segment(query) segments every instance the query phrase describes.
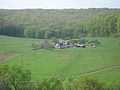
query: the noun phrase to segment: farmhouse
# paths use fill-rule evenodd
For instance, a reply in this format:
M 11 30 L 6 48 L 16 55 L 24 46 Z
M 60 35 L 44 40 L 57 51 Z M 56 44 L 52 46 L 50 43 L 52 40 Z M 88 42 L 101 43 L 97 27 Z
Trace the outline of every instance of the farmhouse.
M 75 47 L 78 48 L 76 47 L 80 48 L 78 47 L 85 48 L 85 45 L 83 44 L 78 44 L 80 43 L 72 45 L 68 40 L 60 40 L 59 43 L 56 44 L 55 47 L 56 48 L 60 49 L 65 48 L 71 48 Z
M 101 44 L 98 40 L 96 40 L 88 41 L 84 39 L 79 39 L 81 40 L 59 40 L 57 44 L 56 43 L 55 48 L 61 48 L 59 49 L 64 48 L 85 48 L 90 47 L 95 48 L 102 45 Z
M 71 46 L 68 40 L 60 40 L 59 43 L 58 42 L 55 46 L 55 48 L 67 48 Z
M 76 47 L 80 47 L 85 48 L 85 45 L 83 44 L 77 44 Z
M 55 46 L 55 48 L 60 48 L 60 44 L 58 42 Z

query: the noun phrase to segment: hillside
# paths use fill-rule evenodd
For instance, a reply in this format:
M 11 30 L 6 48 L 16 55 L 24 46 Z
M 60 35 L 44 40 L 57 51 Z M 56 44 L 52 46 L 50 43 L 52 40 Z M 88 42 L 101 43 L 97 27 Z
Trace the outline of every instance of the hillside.
M 43 42 L 45 40 L 41 39 L 35 39 L 23 38 L 19 38 L 7 36 L 0 35 L 0 43 L 1 41 L 0 46 L 0 52 L 2 51 L 2 53 L 1 52 L 0 54 L 14 53 L 14 52 L 17 53 L 25 52 L 32 51 L 32 44 L 35 43 L 39 43 L 39 44 Z
M 4 35 L 21 37 L 38 38 L 42 38 L 40 39 L 47 38 L 54 38 L 52 37 L 59 38 L 72 38 L 88 36 L 98 36 L 107 37 L 115 35 L 119 36 L 120 28 L 120 10 L 118 9 L 112 9 L 102 8 L 98 9 L 92 8 L 94 9 L 29 9 L 15 10 L 11 10 L 1 9 L 0 12 L 0 35 Z
M 38 80 L 46 78 L 55 77 L 61 77 L 59 78 L 68 77 L 75 77 L 89 72 L 93 72 L 97 70 L 102 70 L 99 72 L 97 72 L 89 75 L 94 75 L 103 79 L 107 81 L 108 80 L 118 80 L 119 78 L 120 72 L 119 74 L 120 69 L 118 68 L 113 68 L 114 65 L 119 65 L 120 63 L 120 59 L 119 61 L 120 55 L 119 56 L 120 50 L 119 48 L 120 38 L 85 38 L 89 40 L 93 40 L 97 39 L 101 42 L 102 46 L 103 47 L 93 48 L 89 48 L 91 47 L 85 48 L 78 48 L 58 49 L 53 49 L 52 51 L 48 50 L 42 50 L 32 51 L 31 49 L 31 45 L 34 41 L 34 43 L 40 43 L 44 41 L 42 40 L 36 39 L 20 38 L 12 37 L 0 36 L 0 41 L 3 43 L 0 43 L 0 51 L 2 51 L 4 52 L 0 54 L 2 56 L 6 56 L 8 57 L 4 60 L 0 61 L 0 65 L 7 65 L 5 64 L 12 65 L 16 64 L 22 66 L 23 65 L 24 68 L 27 68 L 31 70 L 32 74 L 32 79 L 34 80 Z M 108 68 L 106 69 L 104 71 L 104 68 Z M 35 54 L 35 58 L 34 56 Z M 113 76 L 114 74 L 114 78 Z

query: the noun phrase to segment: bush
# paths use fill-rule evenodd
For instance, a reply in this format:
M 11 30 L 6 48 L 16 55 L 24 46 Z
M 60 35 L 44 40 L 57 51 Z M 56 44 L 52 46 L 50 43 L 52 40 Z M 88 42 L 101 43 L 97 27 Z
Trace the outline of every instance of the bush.
M 46 50 L 51 50 L 55 47 L 48 41 L 46 39 L 42 44 L 41 42 L 40 48 Z
M 100 82 L 100 81 L 93 77 L 85 77 L 77 81 L 76 86 L 76 90 L 104 90 L 104 86 L 103 83 Z
M 120 90 L 120 81 L 114 81 L 110 83 L 106 86 L 106 90 Z
M 120 37 L 120 33 L 113 33 L 112 37 L 117 37 L 115 38 Z
M 24 69 L 21 67 L 16 65 L 12 66 L 4 65 L 6 66 L 1 67 L 0 70 L 0 81 L 1 79 L 5 87 L 7 87 L 7 90 L 23 90 L 24 86 L 25 88 L 27 84 L 28 85 L 31 80 L 31 72 L 28 70 Z
M 79 39 L 79 43 L 82 44 L 86 44 L 88 41 L 89 40 L 83 39 Z
M 96 39 L 97 40 L 93 40 L 89 42 L 88 43 L 92 45 L 93 45 L 93 44 L 97 46 L 101 46 L 101 42 L 100 41 Z
M 63 88 L 61 80 L 55 79 L 57 78 L 51 78 L 53 79 L 44 80 L 39 82 L 38 86 L 38 90 L 63 90 Z
M 0 90 L 13 90 L 7 85 L 5 85 L 4 81 L 1 79 L 0 80 Z
M 5 65 L 0 68 L 0 90 L 120 90 L 120 81 L 115 81 L 108 84 L 106 84 L 102 82 L 101 82 L 97 79 L 94 77 L 86 77 L 71 79 L 72 78 L 62 80 L 57 78 L 53 78 L 39 81 L 36 81 L 32 82 L 31 79 L 31 73 L 30 71 L 23 68 L 19 66 L 13 65 L 15 66 L 11 66 Z
M 59 43 L 59 40 L 56 38 L 52 38 L 53 43 L 55 44 Z
M 74 81 L 74 80 L 70 78 L 71 79 L 65 79 L 64 83 L 63 81 L 64 90 L 75 90 Z

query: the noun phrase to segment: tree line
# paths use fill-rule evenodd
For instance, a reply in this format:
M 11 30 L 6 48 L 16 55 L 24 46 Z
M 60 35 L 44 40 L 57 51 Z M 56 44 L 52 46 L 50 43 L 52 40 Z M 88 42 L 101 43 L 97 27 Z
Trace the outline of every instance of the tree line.
M 120 80 L 114 81 L 115 82 L 110 82 L 110 81 L 106 83 L 107 82 L 102 81 L 99 79 L 95 77 L 85 76 L 86 77 L 72 78 L 51 78 L 45 79 L 38 81 L 32 81 L 31 78 L 31 74 L 30 70 L 24 68 L 20 66 L 14 65 L 12 66 L 7 65 L 0 67 L 0 90 L 120 90 Z
M 73 38 L 89 36 L 100 37 L 108 37 L 112 36 L 115 37 L 119 37 L 120 35 L 120 10 L 118 9 L 111 9 L 103 8 L 97 9 L 94 8 L 90 9 L 50 9 L 46 10 L 42 9 L 37 9 L 31 10 L 33 9 L 14 10 L 8 10 L 0 9 L 0 35 L 4 35 L 20 37 L 32 38 L 49 39 L 54 37 L 55 38 Z

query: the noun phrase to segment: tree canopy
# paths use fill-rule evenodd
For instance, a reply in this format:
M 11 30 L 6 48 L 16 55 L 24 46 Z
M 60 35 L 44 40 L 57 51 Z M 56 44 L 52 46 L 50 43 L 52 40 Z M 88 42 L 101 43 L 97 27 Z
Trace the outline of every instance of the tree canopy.
M 120 30 L 120 10 L 118 9 L 112 9 L 102 8 L 94 9 L 96 8 L 92 8 L 90 9 L 44 9 L 28 9 L 16 10 L 12 10 L 0 9 L 0 35 L 5 35 L 21 37 L 34 38 L 48 39 L 49 38 L 72 38 L 88 36 L 107 37 L 111 36 L 115 33 L 117 33 L 117 36 L 119 36 Z

